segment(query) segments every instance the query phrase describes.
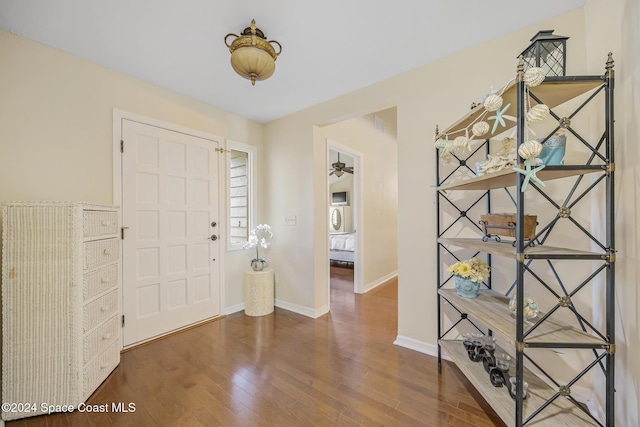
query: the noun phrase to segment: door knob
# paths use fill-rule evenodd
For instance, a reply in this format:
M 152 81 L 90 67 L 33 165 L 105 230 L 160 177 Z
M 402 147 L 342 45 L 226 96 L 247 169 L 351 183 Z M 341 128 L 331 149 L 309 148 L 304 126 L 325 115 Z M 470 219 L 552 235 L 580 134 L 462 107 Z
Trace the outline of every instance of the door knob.
M 213 241 L 215 241 L 219 238 L 218 237 L 217 235 L 213 235 L 209 238 Z

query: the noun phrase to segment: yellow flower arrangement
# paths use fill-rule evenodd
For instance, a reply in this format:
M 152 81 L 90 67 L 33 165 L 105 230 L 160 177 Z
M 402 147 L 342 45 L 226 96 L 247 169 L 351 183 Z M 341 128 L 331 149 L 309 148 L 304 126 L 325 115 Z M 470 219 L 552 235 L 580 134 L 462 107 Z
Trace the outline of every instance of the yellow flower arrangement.
M 490 267 L 485 261 L 477 258 L 473 258 L 463 261 L 459 261 L 447 268 L 448 273 L 457 276 L 470 280 L 476 283 L 485 281 L 490 276 Z

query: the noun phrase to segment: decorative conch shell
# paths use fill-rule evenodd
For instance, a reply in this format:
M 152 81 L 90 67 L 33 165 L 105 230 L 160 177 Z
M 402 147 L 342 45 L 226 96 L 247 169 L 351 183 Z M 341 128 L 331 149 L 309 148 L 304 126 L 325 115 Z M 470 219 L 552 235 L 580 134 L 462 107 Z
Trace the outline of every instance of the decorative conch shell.
M 472 128 L 472 132 L 474 136 L 479 137 L 489 132 L 490 126 L 487 122 L 483 121 L 482 121 L 475 123 Z
M 485 110 L 490 112 L 498 110 L 502 105 L 503 103 L 503 99 L 500 95 L 491 94 L 485 99 L 484 104 Z
M 537 123 L 543 121 L 549 114 L 549 107 L 544 104 L 538 104 L 533 106 L 527 114 L 527 118 L 530 123 Z
M 538 141 L 532 140 L 528 140 L 520 145 L 518 152 L 520 156 L 524 159 L 533 159 L 541 153 L 543 146 Z
M 544 81 L 545 77 L 545 73 L 543 69 L 538 67 L 531 67 L 525 72 L 524 77 L 524 81 L 527 87 L 534 87 L 540 84 Z

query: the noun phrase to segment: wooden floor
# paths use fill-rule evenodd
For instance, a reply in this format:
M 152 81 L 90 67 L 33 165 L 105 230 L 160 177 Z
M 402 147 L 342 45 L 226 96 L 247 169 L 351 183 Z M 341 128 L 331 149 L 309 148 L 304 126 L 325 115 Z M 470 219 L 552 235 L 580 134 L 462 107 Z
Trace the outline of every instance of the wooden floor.
M 332 268 L 331 312 L 316 320 L 278 308 L 270 316 L 249 317 L 240 312 L 123 353 L 121 364 L 87 402 L 91 405 L 109 405 L 119 402 L 135 404 L 135 413 L 73 413 L 34 417 L 7 423 L 8 427 L 37 426 L 341 426 L 487 426 L 504 425 L 453 365 L 444 362 L 442 375 L 438 375 L 436 358 L 393 345 L 397 332 L 397 281 L 391 281 L 363 295 L 353 294 L 353 269 Z

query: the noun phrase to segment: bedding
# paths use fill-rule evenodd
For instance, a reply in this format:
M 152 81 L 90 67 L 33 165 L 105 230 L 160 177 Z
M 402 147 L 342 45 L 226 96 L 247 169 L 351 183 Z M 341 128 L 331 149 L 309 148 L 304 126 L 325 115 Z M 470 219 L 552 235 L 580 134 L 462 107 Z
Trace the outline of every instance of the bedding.
M 354 253 L 355 249 L 355 233 L 341 233 L 337 234 L 330 234 L 330 260 L 335 261 L 351 263 L 354 263 L 355 259 Z
M 330 234 L 330 250 L 349 251 L 353 252 L 355 249 L 355 233 L 343 233 L 339 234 Z

